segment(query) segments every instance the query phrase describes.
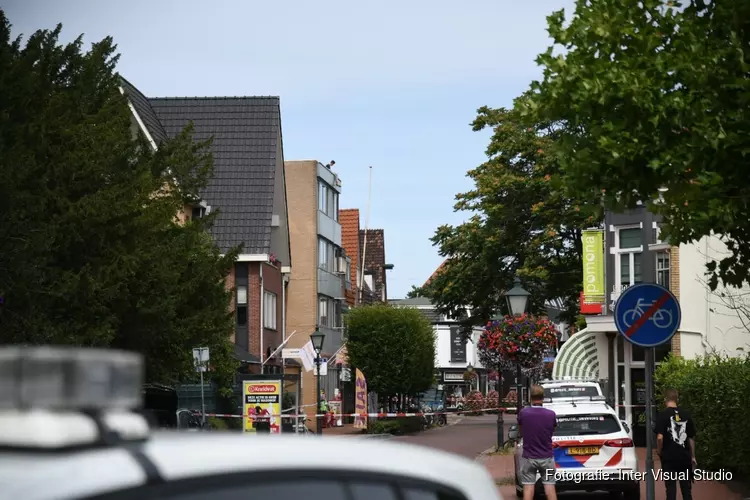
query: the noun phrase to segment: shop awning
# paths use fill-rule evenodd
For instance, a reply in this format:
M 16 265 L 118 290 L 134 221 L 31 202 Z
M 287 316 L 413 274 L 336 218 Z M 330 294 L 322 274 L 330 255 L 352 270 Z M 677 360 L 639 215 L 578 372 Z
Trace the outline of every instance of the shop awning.
M 552 375 L 554 379 L 573 378 L 578 378 L 599 379 L 599 363 L 596 338 L 596 333 L 583 329 L 572 336 L 560 349 L 554 362 Z

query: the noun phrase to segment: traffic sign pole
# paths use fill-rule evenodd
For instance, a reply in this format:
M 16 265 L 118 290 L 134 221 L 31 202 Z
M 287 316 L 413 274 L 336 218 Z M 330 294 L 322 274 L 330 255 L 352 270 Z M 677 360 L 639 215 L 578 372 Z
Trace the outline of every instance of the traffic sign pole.
M 616 328 L 625 340 L 645 349 L 646 421 L 646 500 L 655 500 L 654 467 L 653 453 L 654 437 L 653 414 L 654 384 L 654 347 L 669 342 L 679 327 L 681 320 L 681 311 L 678 299 L 666 288 L 657 284 L 643 283 L 628 287 L 621 295 L 616 303 L 614 312 Z
M 645 348 L 645 373 L 646 395 L 646 442 L 647 446 L 646 455 L 646 500 L 655 500 L 655 487 L 653 469 L 654 471 L 653 448 L 654 440 L 653 423 L 652 419 L 653 413 L 653 378 L 654 356 L 654 347 Z

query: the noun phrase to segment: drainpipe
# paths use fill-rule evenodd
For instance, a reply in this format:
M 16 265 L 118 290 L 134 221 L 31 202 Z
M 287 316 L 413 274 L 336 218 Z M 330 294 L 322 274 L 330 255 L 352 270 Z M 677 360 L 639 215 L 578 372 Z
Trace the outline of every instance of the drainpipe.
M 260 298 L 260 312 L 259 316 L 260 320 L 260 355 L 259 357 L 262 364 L 264 360 L 264 291 L 264 287 L 263 268 L 264 264 L 262 261 L 259 265 L 260 269 L 259 268 Z M 261 374 L 264 374 L 264 366 L 265 365 L 261 364 Z

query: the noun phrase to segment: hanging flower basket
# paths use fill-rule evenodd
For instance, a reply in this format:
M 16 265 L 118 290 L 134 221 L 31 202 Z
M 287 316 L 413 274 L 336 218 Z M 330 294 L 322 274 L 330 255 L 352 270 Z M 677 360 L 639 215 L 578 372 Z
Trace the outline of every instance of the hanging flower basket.
M 463 376 L 463 380 L 468 383 L 472 382 L 477 379 L 478 376 L 476 371 L 470 371 L 468 370 L 464 372 Z
M 506 316 L 501 320 L 496 320 L 488 323 L 480 337 L 477 346 L 480 360 L 483 365 L 489 367 L 498 367 L 503 370 L 514 370 L 519 364 L 521 368 L 527 375 L 541 374 L 543 370 L 543 361 L 545 354 L 557 343 L 558 330 L 549 320 L 528 315 L 514 317 Z

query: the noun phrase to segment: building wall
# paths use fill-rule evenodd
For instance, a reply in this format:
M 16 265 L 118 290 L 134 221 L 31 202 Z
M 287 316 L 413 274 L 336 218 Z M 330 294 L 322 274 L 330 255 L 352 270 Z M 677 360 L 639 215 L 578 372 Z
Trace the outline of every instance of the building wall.
M 292 266 L 291 262 L 287 205 L 287 193 L 285 187 L 285 170 L 283 158 L 283 153 L 281 131 L 279 126 L 276 155 L 277 161 L 276 167 L 273 210 L 273 214 L 278 216 L 279 224 L 277 227 L 271 227 L 271 233 L 270 250 L 283 266 Z
M 300 348 L 309 341 L 310 336 L 315 330 L 317 322 L 317 264 L 318 260 L 317 227 L 317 188 L 316 161 L 286 161 L 285 166 L 291 249 L 291 259 L 294 264 L 287 290 L 287 330 L 288 336 L 297 331 L 287 344 L 289 348 Z M 303 371 L 301 397 L 300 405 L 314 404 L 316 400 L 315 389 L 315 380 L 311 372 Z M 308 413 L 315 409 L 307 407 Z
M 450 330 L 451 326 L 447 324 L 442 325 L 434 325 L 436 345 L 436 367 L 443 368 L 465 368 L 470 364 L 476 368 L 484 368 L 479 361 L 476 346 L 482 331 L 477 328 L 472 335 L 472 340 L 467 342 L 466 351 L 466 362 L 451 362 L 451 339 Z
M 681 353 L 686 359 L 714 351 L 725 355 L 734 356 L 749 351 L 750 338 L 747 328 L 742 325 L 748 319 L 735 309 L 740 308 L 750 312 L 750 299 L 747 286 L 741 289 L 727 288 L 720 285 L 715 292 L 711 292 L 706 282 L 706 264 L 712 260 L 718 261 L 728 254 L 726 248 L 718 237 L 713 236 L 704 238 L 693 244 L 679 246 L 680 300 L 682 308 L 681 337 Z
M 263 271 L 263 290 L 276 294 L 276 330 L 263 328 L 262 356 L 261 360 L 265 361 L 268 353 L 269 347 L 272 353 L 278 348 L 282 341 L 282 288 L 283 290 L 282 276 L 279 268 L 268 263 L 261 264 Z M 276 356 L 274 361 L 270 361 L 266 364 L 276 365 L 280 364 L 280 354 Z M 264 303 L 261 295 L 259 303 L 259 312 Z M 257 326 L 260 331 L 261 327 L 260 318 L 258 318 Z M 265 316 L 263 321 L 265 324 Z
M 638 208 L 621 213 L 607 212 L 605 216 L 605 256 L 606 266 L 605 271 L 607 296 L 606 301 L 607 306 L 610 310 L 612 303 L 620 291 L 616 290 L 617 272 L 615 261 L 615 256 L 612 252 L 616 248 L 615 231 L 624 226 L 641 226 L 641 239 L 643 248 L 642 269 L 643 282 L 654 282 L 655 272 L 655 255 L 649 251 L 648 245 L 656 242 L 653 236 L 653 222 L 661 222 L 661 217 L 650 213 L 643 207 Z

